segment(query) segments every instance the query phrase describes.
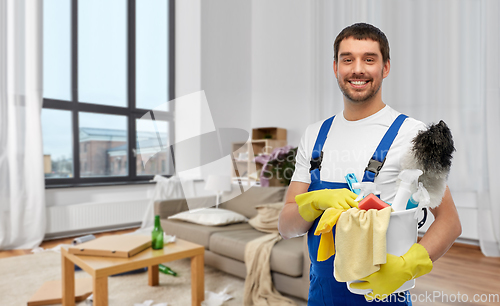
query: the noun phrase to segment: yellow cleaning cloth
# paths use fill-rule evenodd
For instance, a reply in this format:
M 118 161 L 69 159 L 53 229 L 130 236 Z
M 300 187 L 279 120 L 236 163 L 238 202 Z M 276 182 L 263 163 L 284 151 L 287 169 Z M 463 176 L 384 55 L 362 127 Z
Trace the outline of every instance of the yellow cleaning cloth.
M 355 208 L 350 209 L 342 213 L 337 223 L 335 239 L 336 247 L 336 254 L 334 262 L 334 276 L 337 281 L 342 282 L 357 280 L 367 276 L 379 270 L 381 264 L 386 263 L 386 234 L 389 223 L 392 207 L 387 207 L 381 210 L 370 209 L 368 211 Z
M 342 212 L 344 212 L 344 209 L 330 208 L 324 211 L 316 229 L 314 235 L 321 235 L 320 242 L 318 249 L 317 257 L 317 261 L 324 261 L 331 257 L 331 256 L 335 254 L 335 249 L 333 236 L 332 229 L 335 225 Z

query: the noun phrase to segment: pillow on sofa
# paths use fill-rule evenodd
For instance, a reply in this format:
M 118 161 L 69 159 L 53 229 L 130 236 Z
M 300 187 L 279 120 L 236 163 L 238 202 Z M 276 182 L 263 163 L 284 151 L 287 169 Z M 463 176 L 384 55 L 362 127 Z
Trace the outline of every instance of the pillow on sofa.
M 203 208 L 189 211 L 185 211 L 172 216 L 168 217 L 168 219 L 172 219 L 181 220 L 197 224 L 211 226 L 218 226 L 230 224 L 243 222 L 247 222 L 249 219 L 242 215 L 229 210 L 218 208 L 220 209 L 212 208 Z
M 219 208 L 227 209 L 241 214 L 248 218 L 251 218 L 257 215 L 257 210 L 254 208 L 258 205 L 268 203 L 274 203 L 279 202 L 284 200 L 285 192 L 287 188 L 285 187 L 252 187 L 240 195 L 233 198 L 229 200 L 224 202 L 224 195 L 222 199 L 223 203 L 219 205 Z

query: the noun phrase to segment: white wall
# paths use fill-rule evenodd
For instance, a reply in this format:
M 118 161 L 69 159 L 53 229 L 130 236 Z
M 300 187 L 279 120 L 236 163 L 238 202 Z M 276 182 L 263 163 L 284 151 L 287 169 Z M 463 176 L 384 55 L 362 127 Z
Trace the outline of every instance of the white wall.
M 454 200 L 458 212 L 462 227 L 462 233 L 460 237 L 462 240 L 462 242 L 476 244 L 479 237 L 477 215 L 478 217 L 478 212 L 476 198 L 477 200 L 477 194 L 473 192 L 469 192 L 456 190 L 451 190 L 452 196 Z M 434 220 L 434 218 L 430 212 L 429 214 L 429 218 L 425 224 L 420 231 L 423 233 L 428 230 L 428 229 Z
M 201 50 L 201 81 L 202 87 L 205 91 L 216 128 L 229 127 L 241 128 L 247 130 L 251 129 L 250 113 L 252 101 L 252 90 L 251 83 L 252 67 L 251 56 L 252 52 L 251 33 L 251 1 L 215 0 L 201 2 L 203 13 L 201 17 L 202 21 Z
M 251 1 L 215 0 L 211 1 L 202 1 L 202 12 L 201 21 L 202 25 L 201 38 L 201 81 L 202 87 L 205 92 L 213 121 L 217 129 L 226 128 L 238 128 L 250 133 L 251 129 L 250 113 L 252 100 L 251 77 L 252 70 L 251 59 Z M 209 174 L 224 175 L 230 175 L 232 166 L 228 156 L 202 167 L 202 176 L 206 179 Z M 223 143 L 221 141 L 222 150 L 230 151 L 232 142 L 246 142 L 251 134 L 245 137 L 240 137 L 233 135 Z M 203 140 L 201 146 L 215 152 L 220 152 L 219 157 L 224 155 L 219 149 L 219 144 L 209 143 Z
M 274 0 L 276 1 L 252 1 L 252 100 L 251 121 L 252 127 L 266 127 L 275 126 L 287 129 L 288 143 L 292 145 L 298 145 L 305 128 L 310 124 L 309 115 L 310 109 L 308 105 L 311 100 L 312 86 L 311 53 L 313 47 L 311 43 L 312 15 L 309 1 Z

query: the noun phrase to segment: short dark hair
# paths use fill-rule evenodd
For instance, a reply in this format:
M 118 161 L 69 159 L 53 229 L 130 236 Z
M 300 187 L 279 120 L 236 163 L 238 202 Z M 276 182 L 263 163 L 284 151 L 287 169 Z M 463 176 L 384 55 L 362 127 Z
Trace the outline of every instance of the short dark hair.
M 384 63 L 386 63 L 390 58 L 390 54 L 389 43 L 386 36 L 381 30 L 374 26 L 370 24 L 364 23 L 357 23 L 343 29 L 338 35 L 335 40 L 333 48 L 334 48 L 334 60 L 338 63 L 338 55 L 340 43 L 343 40 L 352 37 L 358 40 L 369 39 L 379 42 L 380 50 L 381 51 Z

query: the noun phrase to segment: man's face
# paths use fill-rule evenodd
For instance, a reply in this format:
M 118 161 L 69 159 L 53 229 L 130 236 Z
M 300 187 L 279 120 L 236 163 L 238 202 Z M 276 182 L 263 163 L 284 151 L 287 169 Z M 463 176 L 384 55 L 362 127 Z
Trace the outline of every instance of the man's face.
M 390 60 L 384 63 L 378 42 L 370 39 L 358 40 L 350 37 L 341 41 L 338 52 L 338 63 L 334 62 L 334 72 L 341 90 L 345 97 L 353 102 L 358 103 L 369 101 L 379 93 L 383 78 L 388 76 L 390 68 Z

